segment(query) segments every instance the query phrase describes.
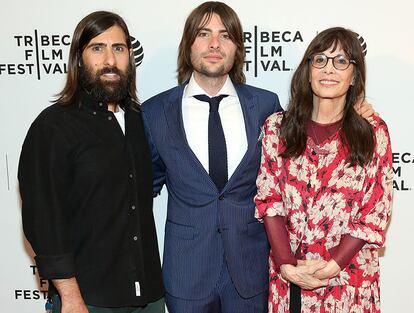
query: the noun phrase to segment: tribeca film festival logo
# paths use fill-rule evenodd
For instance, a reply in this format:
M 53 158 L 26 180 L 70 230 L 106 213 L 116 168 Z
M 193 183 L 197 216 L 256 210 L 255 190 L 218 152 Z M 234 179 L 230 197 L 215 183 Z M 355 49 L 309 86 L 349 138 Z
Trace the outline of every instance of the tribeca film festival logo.
M 244 32 L 244 40 L 246 56 L 245 65 L 246 72 L 253 72 L 255 78 L 257 77 L 259 72 L 264 72 L 275 71 L 279 72 L 284 71 L 292 71 L 293 68 L 284 57 L 284 47 L 297 43 L 303 43 L 303 36 L 299 30 L 271 31 L 259 31 L 257 24 L 251 33 L 250 31 Z M 357 35 L 365 56 L 367 53 L 367 45 L 364 39 L 361 35 L 357 34 Z
M 298 42 L 303 43 L 303 37 L 300 31 L 296 30 L 292 31 L 291 30 L 279 31 L 263 31 L 259 30 L 257 24 L 251 33 L 250 31 L 244 32 L 244 41 L 246 54 L 245 67 L 246 72 L 253 72 L 255 78 L 257 77 L 259 72 L 278 71 L 276 72 L 285 71 L 292 71 L 293 67 L 289 65 L 287 61 L 284 57 L 283 48 L 287 45 L 298 43 Z
M 0 63 L 0 75 L 35 75 L 39 81 L 44 75 L 67 74 L 67 63 L 69 48 L 71 41 L 70 35 L 64 34 L 40 34 L 36 28 L 33 35 L 14 35 L 13 40 L 20 53 L 22 61 L 14 63 Z M 130 38 L 132 45 L 134 56 L 135 66 L 137 67 L 142 63 L 144 55 L 143 48 L 140 42 L 135 38 L 131 36 Z
M 0 75 L 35 75 L 39 81 L 43 75 L 58 74 L 62 74 L 67 72 L 66 63 L 63 61 L 67 59 L 67 57 L 63 55 L 69 50 L 67 48 L 70 44 L 70 36 L 66 34 L 62 35 L 56 34 L 40 34 L 36 28 L 33 35 L 14 35 L 13 39 L 16 46 L 19 50 L 22 61 L 15 63 L 0 63 Z
M 47 299 L 48 295 L 48 281 L 44 279 L 40 278 L 39 277 L 38 284 L 39 289 L 15 289 L 14 292 L 15 296 L 14 294 L 16 300 L 43 300 Z M 38 276 L 38 272 L 37 267 L 36 265 L 30 265 L 30 271 L 32 275 L 37 276 Z
M 414 164 L 414 156 L 412 153 L 408 152 L 394 152 L 392 155 L 394 179 L 393 184 L 393 188 L 398 191 L 409 191 L 412 189 L 404 178 L 403 173 L 403 169 L 413 164 Z

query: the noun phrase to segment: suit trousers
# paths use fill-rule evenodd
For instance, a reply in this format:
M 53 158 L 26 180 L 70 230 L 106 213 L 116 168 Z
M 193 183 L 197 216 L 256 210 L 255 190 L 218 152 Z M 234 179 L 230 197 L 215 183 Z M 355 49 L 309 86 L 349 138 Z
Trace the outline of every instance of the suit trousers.
M 191 300 L 178 298 L 166 293 L 165 299 L 169 313 L 252 313 L 268 313 L 268 293 L 267 291 L 250 298 L 242 298 L 238 293 L 232 281 L 225 261 L 224 261 L 219 279 L 212 293 L 206 298 L 199 300 Z

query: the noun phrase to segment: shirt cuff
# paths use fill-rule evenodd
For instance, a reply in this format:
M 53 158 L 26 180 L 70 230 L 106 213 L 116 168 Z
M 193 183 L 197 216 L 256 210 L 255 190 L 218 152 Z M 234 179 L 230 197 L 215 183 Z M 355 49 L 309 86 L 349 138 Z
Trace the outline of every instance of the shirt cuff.
M 46 279 L 61 279 L 70 278 L 75 276 L 75 264 L 73 256 L 70 252 L 69 254 L 57 255 L 35 255 L 35 261 L 38 268 L 39 274 L 40 277 Z

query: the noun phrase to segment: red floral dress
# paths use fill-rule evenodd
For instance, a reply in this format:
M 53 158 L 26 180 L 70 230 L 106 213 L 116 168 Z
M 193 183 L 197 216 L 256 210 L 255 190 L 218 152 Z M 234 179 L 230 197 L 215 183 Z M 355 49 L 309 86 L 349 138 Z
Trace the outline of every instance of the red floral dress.
M 391 211 L 393 173 L 390 140 L 386 124 L 378 117 L 373 117 L 370 121 L 373 128 L 376 143 L 372 161 L 363 167 L 357 165 L 350 167 L 346 161 L 347 153 L 340 140 L 338 131 L 318 146 L 308 137 L 306 151 L 298 158 L 283 158 L 278 155 L 285 149 L 279 138 L 280 124 L 283 113 L 275 113 L 265 121 L 261 166 L 257 181 L 258 193 L 255 198 L 256 206 L 255 216 L 260 220 L 265 216 L 285 216 L 291 249 L 294 254 L 300 246 L 300 259 L 330 260 L 329 249 L 338 245 L 342 234 L 348 234 L 367 242 L 339 275 L 329 280 L 328 286 L 312 290 L 301 290 L 302 312 L 380 312 L 378 248 L 384 244 L 384 233 Z M 289 283 L 283 280 L 275 267 L 270 253 L 269 312 L 289 313 Z

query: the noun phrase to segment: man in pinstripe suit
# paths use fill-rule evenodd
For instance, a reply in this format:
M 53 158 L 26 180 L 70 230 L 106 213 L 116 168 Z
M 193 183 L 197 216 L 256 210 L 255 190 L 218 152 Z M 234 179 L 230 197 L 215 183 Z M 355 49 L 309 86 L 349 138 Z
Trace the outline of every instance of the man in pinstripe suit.
M 166 301 L 170 313 L 220 313 L 267 312 L 268 267 L 267 263 L 269 248 L 264 227 L 254 219 L 254 208 L 253 197 L 256 192 L 255 180 L 259 169 L 261 144 L 259 139 L 261 126 L 267 116 L 281 108 L 276 94 L 246 85 L 243 72 L 244 52 L 242 27 L 236 13 L 223 2 L 207 2 L 194 9 L 187 19 L 179 49 L 178 66 L 178 80 L 180 85 L 150 99 L 143 104 L 144 117 L 153 156 L 155 193 L 159 193 L 165 183 L 169 192 L 164 251 L 163 274 L 166 291 Z M 219 124 L 210 124 L 209 101 L 219 95 Z M 223 149 L 211 149 L 215 128 L 225 137 Z M 216 181 L 216 175 L 225 180 L 221 186 Z

